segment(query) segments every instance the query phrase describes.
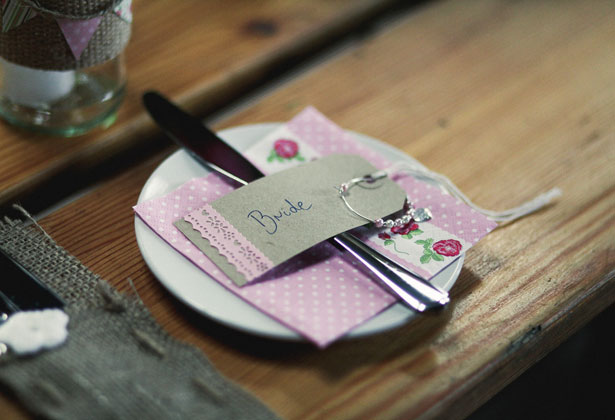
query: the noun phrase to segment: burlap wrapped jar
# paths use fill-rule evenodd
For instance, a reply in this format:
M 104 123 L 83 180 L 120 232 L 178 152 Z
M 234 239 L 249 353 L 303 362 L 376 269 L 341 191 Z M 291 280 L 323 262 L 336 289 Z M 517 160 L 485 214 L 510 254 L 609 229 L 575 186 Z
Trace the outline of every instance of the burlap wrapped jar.
M 46 70 L 66 70 L 84 68 L 96 65 L 114 58 L 122 52 L 130 38 L 131 24 L 115 14 L 114 9 L 122 2 L 119 0 L 17 0 L 25 6 L 33 8 L 37 16 L 6 32 L 0 32 L 0 56 L 11 62 L 32 68 Z M 60 18 L 64 19 L 85 20 L 94 18 L 102 15 L 100 23 L 87 46 L 76 60 L 55 19 Z

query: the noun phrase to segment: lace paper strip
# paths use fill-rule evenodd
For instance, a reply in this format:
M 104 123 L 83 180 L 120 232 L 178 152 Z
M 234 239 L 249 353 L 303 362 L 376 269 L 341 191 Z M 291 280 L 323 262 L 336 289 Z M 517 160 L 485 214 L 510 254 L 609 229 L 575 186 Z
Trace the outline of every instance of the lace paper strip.
M 190 223 L 194 229 L 200 232 L 202 237 L 208 239 L 210 244 L 218 250 L 219 254 L 223 256 L 245 277 L 248 282 L 258 277 L 263 274 L 274 266 L 273 262 L 268 258 L 246 238 L 230 223 L 210 205 L 206 205 L 199 210 L 190 213 L 184 217 L 184 220 Z

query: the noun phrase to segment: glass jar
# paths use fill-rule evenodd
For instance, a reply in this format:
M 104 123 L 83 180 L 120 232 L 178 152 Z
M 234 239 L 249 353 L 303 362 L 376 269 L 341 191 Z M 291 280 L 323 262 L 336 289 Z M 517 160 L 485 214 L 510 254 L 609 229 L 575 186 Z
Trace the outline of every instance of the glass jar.
M 80 135 L 98 126 L 108 126 L 115 120 L 117 111 L 123 99 L 126 81 L 123 52 L 130 38 L 132 18 L 132 0 L 38 0 L 34 2 L 21 0 L 3 0 L 0 9 L 0 116 L 14 125 L 53 135 L 70 136 Z
M 124 95 L 126 80 L 123 53 L 103 63 L 81 69 L 56 71 L 36 69 L 16 64 L 0 58 L 0 116 L 15 125 L 43 133 L 68 137 L 82 134 L 98 126 L 107 127 L 114 122 Z

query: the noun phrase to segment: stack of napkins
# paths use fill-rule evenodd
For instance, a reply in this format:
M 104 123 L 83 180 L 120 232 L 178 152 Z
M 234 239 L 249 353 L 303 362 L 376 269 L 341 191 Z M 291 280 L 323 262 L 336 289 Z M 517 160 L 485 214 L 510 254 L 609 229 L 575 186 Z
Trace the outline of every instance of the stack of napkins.
M 352 259 L 341 255 L 339 251 L 327 242 L 320 243 L 266 272 L 256 280 L 240 286 L 235 283 L 187 237 L 174 224 L 185 216 L 231 192 L 231 187 L 214 173 L 205 177 L 191 180 L 167 195 L 138 204 L 134 209 L 140 218 L 162 238 L 211 277 L 260 310 L 309 339 L 320 347 L 324 347 L 374 316 L 394 303 L 396 299 L 365 274 Z M 434 216 L 429 222 L 413 223 L 391 229 L 361 228 L 355 233 L 373 247 L 428 279 L 442 270 L 495 227 L 494 223 L 456 199 L 442 192 L 438 186 L 405 175 L 395 179 L 416 206 L 429 208 Z M 313 108 L 307 108 L 290 121 L 254 144 L 244 155 L 265 173 L 270 174 L 328 155 L 343 154 L 359 155 L 377 168 L 386 168 L 392 163 L 375 151 L 357 141 L 354 137 L 334 124 Z M 202 281 L 213 281 L 205 276 Z

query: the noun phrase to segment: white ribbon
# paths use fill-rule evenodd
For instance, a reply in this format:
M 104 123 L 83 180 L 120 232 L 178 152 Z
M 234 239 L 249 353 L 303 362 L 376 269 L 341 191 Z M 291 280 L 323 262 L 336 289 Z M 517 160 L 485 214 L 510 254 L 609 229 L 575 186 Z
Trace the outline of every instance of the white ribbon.
M 395 163 L 388 168 L 371 175 L 374 176 L 384 173 L 388 176 L 391 177 L 397 174 L 406 174 L 433 181 L 444 188 L 449 194 L 462 201 L 470 207 L 490 219 L 500 223 L 507 223 L 525 216 L 534 212 L 544 207 L 554 199 L 562 195 L 562 191 L 558 188 L 554 188 L 528 201 L 517 207 L 501 211 L 494 211 L 482 208 L 473 203 L 452 181 L 445 176 L 413 163 L 402 161 Z

